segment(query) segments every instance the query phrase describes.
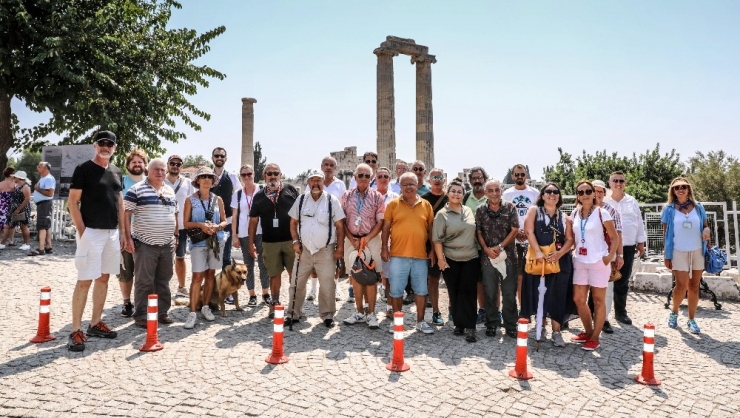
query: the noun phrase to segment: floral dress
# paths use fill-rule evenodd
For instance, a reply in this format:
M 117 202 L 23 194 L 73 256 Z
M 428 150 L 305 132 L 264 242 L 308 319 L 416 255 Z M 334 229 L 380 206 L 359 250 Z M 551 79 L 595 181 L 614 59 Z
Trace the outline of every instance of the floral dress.
M 11 202 L 11 207 L 8 222 L 11 222 L 10 218 L 12 215 L 23 202 L 25 199 L 23 192 L 23 187 L 31 187 L 24 183 L 21 187 L 17 187 L 12 193 Z M 20 225 L 28 225 L 29 223 L 31 209 L 30 206 L 30 199 L 21 213 L 25 214 L 25 221 L 12 222 L 12 227 L 16 227 Z
M 11 210 L 10 212 L 12 193 L 14 193 L 9 191 L 7 192 L 0 192 L 0 228 L 4 228 L 6 224 L 10 223 L 11 217 Z

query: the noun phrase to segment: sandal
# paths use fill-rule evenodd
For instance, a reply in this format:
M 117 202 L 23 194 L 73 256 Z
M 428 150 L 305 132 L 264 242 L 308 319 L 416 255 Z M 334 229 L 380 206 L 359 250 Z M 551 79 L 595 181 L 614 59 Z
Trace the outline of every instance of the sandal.
M 32 256 L 44 255 L 45 253 L 43 249 L 37 249 L 32 251 L 27 255 Z
M 44 250 L 46 254 L 50 254 L 53 253 L 53 249 L 50 247 L 45 248 Z

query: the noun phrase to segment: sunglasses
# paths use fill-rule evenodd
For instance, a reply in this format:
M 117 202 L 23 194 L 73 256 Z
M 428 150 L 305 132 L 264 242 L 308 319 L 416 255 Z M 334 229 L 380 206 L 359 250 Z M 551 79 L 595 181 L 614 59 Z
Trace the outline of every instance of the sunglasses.
M 182 163 L 175 163 L 171 162 L 170 161 L 169 166 L 174 167 L 181 167 L 182 165 Z
M 224 154 L 215 154 L 214 153 L 213 158 L 220 159 L 225 159 L 226 157 L 226 155 Z
M 613 183 L 617 183 L 617 184 L 621 183 L 625 183 L 625 179 L 615 179 L 611 180 Z
M 377 175 L 376 178 L 381 179 L 388 179 L 391 177 L 388 175 Z
M 554 189 L 547 189 L 542 193 L 547 194 L 559 195 L 560 194 L 560 190 Z
M 216 177 L 213 175 L 205 175 L 205 174 L 197 177 L 197 178 L 202 179 L 209 179 L 213 181 L 215 181 Z
M 101 147 L 111 148 L 115 146 L 116 145 L 114 142 L 105 140 L 103 141 L 99 141 L 98 140 L 97 145 Z
M 673 190 L 675 191 L 680 190 L 686 190 L 690 187 L 687 185 L 676 185 L 678 186 L 673 186 Z
M 240 173 L 240 176 L 243 178 L 250 177 L 254 174 L 250 172 L 251 173 Z
M 416 172 L 420 172 L 425 171 L 425 168 L 421 167 L 414 167 L 412 170 Z
M 358 173 L 356 176 L 359 179 L 370 179 L 372 177 L 371 174 Z
M 516 178 L 522 177 L 522 178 L 526 177 L 526 173 L 515 173 L 512 175 Z
M 278 171 L 273 171 L 271 172 L 265 172 L 265 175 L 268 176 L 279 176 L 281 173 Z
M 436 176 L 431 176 L 431 180 L 440 181 L 444 180 L 444 176 L 440 175 L 434 175 Z
M 377 162 L 377 160 L 365 160 L 365 163 L 368 164 L 376 164 Z
M 158 194 L 158 198 L 162 204 L 162 205 L 167 206 L 169 205 L 169 201 L 161 194 Z
M 592 189 L 589 189 L 585 190 L 579 190 L 576 192 L 578 196 L 583 196 L 584 194 L 590 196 L 593 192 L 593 190 Z

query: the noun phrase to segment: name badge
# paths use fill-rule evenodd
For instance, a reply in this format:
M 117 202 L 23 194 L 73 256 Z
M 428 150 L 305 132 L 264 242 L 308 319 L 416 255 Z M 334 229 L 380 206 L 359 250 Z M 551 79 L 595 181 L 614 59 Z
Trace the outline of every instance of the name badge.
M 278 218 L 274 218 L 273 221 L 273 228 L 278 228 L 279 224 L 279 222 Z
M 583 247 L 580 247 L 578 251 L 579 255 L 587 255 L 587 248 Z
M 355 226 L 359 226 L 361 222 L 361 219 L 359 218 L 357 218 L 354 223 Z
M 690 221 L 686 221 L 684 222 L 683 223 L 683 228 L 690 229 L 692 228 L 692 223 Z

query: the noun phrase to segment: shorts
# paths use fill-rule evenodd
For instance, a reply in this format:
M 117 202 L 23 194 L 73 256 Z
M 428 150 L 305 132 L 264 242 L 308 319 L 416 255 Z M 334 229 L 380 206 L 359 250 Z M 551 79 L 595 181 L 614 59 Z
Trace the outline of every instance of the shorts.
M 38 202 L 36 206 L 37 208 L 37 230 L 47 230 L 51 228 L 52 220 L 53 200 L 43 200 L 45 201 Z
M 134 277 L 134 261 L 133 254 L 126 251 L 121 251 L 121 263 L 120 274 L 118 274 L 118 278 L 119 282 L 131 282 Z
M 521 275 L 525 274 L 524 269 L 526 254 L 528 247 L 527 245 L 523 245 L 516 243 L 517 263 L 517 275 Z
M 119 229 L 100 229 L 86 228 L 82 237 L 76 234 L 76 242 L 77 246 L 75 256 L 75 267 L 78 272 L 77 280 L 94 280 L 105 274 L 120 274 L 121 252 L 119 234 Z
M 363 257 L 366 263 L 370 264 L 371 258 L 375 265 L 375 271 L 379 273 L 383 272 L 383 263 L 380 255 L 381 249 L 381 239 L 380 235 L 378 235 L 367 243 L 365 249 L 363 249 Z M 348 238 L 345 238 L 344 249 L 344 264 L 350 269 L 346 272 L 350 274 L 351 269 L 357 257 L 357 249 L 356 251 Z
M 605 265 L 601 260 L 594 263 L 584 263 L 573 259 L 573 285 L 586 285 L 597 288 L 607 288 L 611 271 L 611 265 Z
M 410 282 L 414 293 L 419 296 L 426 296 L 428 292 L 427 281 L 428 268 L 427 268 L 429 260 L 403 257 L 390 257 L 388 277 L 390 291 L 389 293 L 390 297 L 398 298 L 402 297 L 405 288 L 410 278 Z
M 673 249 L 672 270 L 677 271 L 687 272 L 700 270 L 704 270 L 705 261 L 702 247 L 692 251 L 680 251 Z
M 187 234 L 187 229 L 180 229 L 178 233 L 178 243 L 175 254 L 177 258 L 184 258 L 186 254 L 187 243 L 188 239 Z
M 209 270 L 214 270 L 222 268 L 222 260 L 220 259 L 221 255 L 219 253 L 219 259 L 217 259 L 213 250 L 204 245 L 205 246 L 194 246 L 190 249 L 191 269 L 193 273 L 200 273 Z M 223 251 L 225 240 L 219 242 L 219 248 Z
M 269 277 L 281 276 L 283 269 L 290 271 L 292 271 L 295 259 L 295 253 L 293 249 L 291 241 L 276 242 L 270 243 L 263 241 L 263 258 L 267 271 Z

